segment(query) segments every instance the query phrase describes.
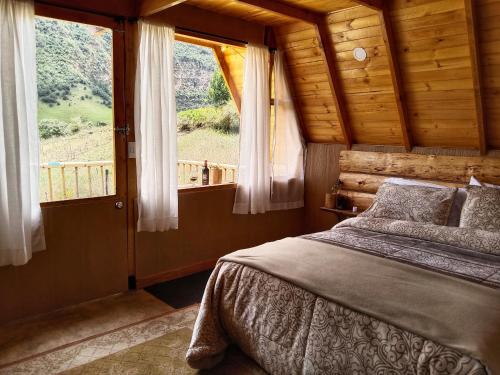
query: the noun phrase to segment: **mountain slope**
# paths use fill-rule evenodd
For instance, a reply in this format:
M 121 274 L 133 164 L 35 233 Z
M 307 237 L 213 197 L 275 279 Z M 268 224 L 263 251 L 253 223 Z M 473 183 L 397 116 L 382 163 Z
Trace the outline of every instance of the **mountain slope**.
M 36 17 L 38 92 L 40 101 L 50 108 L 67 102 L 78 93 L 81 100 L 97 100 L 103 105 L 111 109 L 112 35 L 111 30 L 75 23 Z M 176 42 L 175 49 L 175 61 L 176 95 L 178 111 L 200 107 L 207 104 L 207 97 L 208 87 L 213 74 L 218 68 L 211 49 L 185 43 Z M 79 95 L 82 89 L 88 91 L 83 95 Z

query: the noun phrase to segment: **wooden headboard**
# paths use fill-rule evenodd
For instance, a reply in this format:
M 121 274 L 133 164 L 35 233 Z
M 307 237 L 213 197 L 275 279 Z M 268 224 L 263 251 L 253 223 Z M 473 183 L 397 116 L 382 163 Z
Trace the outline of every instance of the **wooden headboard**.
M 500 185 L 500 159 L 487 157 L 442 156 L 401 153 L 388 153 L 353 151 L 342 151 L 340 155 L 340 179 L 342 183 L 342 189 L 340 193 L 349 197 L 354 205 L 363 211 L 370 206 L 379 187 L 387 177 L 401 177 L 425 181 L 448 186 L 462 187 L 468 183 L 471 176 L 477 177 L 480 181 Z

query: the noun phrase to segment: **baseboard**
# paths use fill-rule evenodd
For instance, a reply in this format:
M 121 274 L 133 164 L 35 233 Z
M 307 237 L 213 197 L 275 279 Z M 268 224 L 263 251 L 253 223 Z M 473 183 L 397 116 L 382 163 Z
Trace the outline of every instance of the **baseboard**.
M 214 267 L 218 259 L 213 259 L 205 261 L 199 262 L 194 264 L 167 271 L 149 276 L 142 278 L 136 278 L 136 287 L 140 289 L 159 283 L 168 281 L 180 278 L 194 274 L 200 272 L 208 270 Z

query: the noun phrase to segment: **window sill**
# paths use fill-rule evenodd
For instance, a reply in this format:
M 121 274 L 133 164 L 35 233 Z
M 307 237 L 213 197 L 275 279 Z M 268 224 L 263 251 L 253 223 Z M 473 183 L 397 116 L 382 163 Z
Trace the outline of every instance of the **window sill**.
M 234 183 L 228 183 L 226 184 L 211 185 L 205 186 L 191 186 L 179 187 L 178 192 L 180 194 L 184 194 L 202 192 L 212 191 L 223 190 L 235 190 L 238 184 Z

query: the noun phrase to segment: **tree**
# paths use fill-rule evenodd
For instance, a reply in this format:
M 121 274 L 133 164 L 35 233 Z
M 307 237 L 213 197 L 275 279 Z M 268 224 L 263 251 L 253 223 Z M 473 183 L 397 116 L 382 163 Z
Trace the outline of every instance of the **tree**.
M 213 75 L 210 83 L 208 95 L 208 99 L 213 105 L 217 106 L 221 106 L 227 103 L 231 99 L 230 94 L 220 70 L 216 70 Z

